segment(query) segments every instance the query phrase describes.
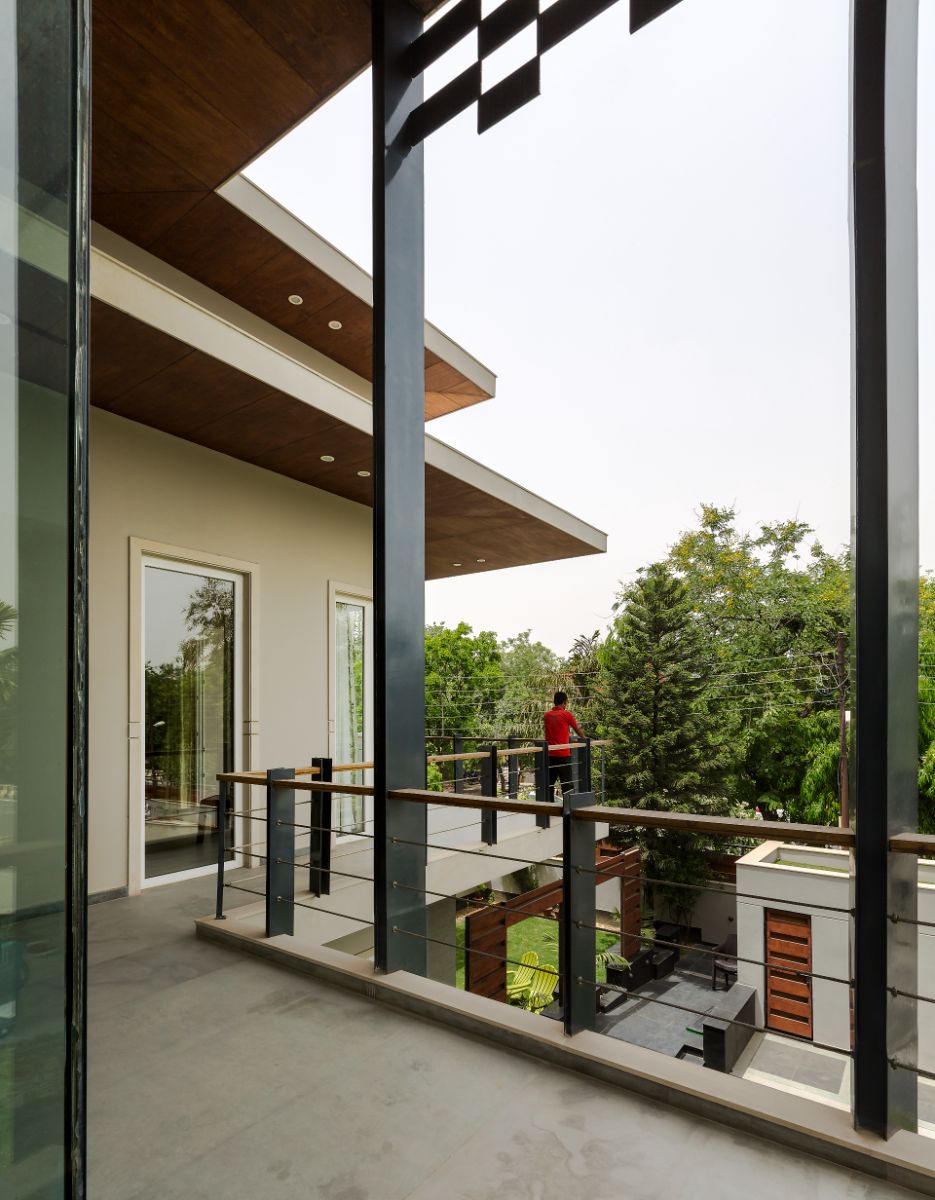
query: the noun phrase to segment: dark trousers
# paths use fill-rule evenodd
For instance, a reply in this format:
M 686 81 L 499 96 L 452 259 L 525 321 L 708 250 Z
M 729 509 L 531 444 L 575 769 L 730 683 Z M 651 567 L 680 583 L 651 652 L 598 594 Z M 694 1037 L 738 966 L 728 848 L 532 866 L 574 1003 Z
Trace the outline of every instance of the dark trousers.
M 560 782 L 563 796 L 572 791 L 574 787 L 572 765 L 571 758 L 555 757 L 549 756 L 549 780 L 550 798 L 554 798 L 555 782 Z

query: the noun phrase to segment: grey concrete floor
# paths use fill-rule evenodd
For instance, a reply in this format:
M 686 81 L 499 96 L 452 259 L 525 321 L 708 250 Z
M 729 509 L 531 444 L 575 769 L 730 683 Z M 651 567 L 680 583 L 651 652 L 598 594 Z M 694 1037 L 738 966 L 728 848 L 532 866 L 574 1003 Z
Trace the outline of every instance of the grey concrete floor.
M 908 1193 L 769 1145 L 416 1019 L 351 994 L 195 939 L 192 920 L 212 910 L 212 881 L 207 879 L 153 889 L 141 896 L 94 906 L 90 913 L 89 1200 L 511 1200 L 703 1200 L 782 1200 L 805 1193 L 813 1200 L 906 1200 Z

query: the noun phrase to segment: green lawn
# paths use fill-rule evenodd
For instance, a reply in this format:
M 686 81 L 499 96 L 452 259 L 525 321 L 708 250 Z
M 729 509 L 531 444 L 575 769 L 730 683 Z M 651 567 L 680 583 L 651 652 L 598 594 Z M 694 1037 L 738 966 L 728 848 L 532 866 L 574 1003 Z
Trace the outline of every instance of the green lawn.
M 532 950 L 538 954 L 540 963 L 558 968 L 558 925 L 555 921 L 533 917 L 522 921 L 510 927 L 507 936 L 507 957 L 514 962 L 519 962 L 525 952 Z M 463 990 L 465 985 L 464 968 L 464 951 L 465 927 L 463 918 L 457 922 L 456 932 L 457 952 L 457 987 Z M 620 939 L 615 933 L 595 933 L 595 953 L 607 949 Z M 604 966 L 595 966 L 595 980 L 602 983 L 607 975 Z M 508 964 L 508 975 L 514 968 Z

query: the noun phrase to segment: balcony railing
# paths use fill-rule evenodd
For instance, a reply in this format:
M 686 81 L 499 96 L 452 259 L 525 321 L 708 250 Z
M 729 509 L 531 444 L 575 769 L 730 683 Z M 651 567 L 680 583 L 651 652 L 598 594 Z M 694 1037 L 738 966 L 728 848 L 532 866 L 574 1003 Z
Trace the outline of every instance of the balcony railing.
M 558 1020 L 570 1039 L 584 1032 L 609 1032 L 647 1006 L 679 1023 L 698 1044 L 696 1058 L 730 1074 L 755 1034 L 789 1045 L 824 1052 L 845 1063 L 854 1058 L 854 1047 L 787 1033 L 759 1007 L 739 977 L 745 971 L 764 972 L 777 991 L 776 1004 L 795 1016 L 816 985 L 846 989 L 849 998 L 856 983 L 850 971 L 836 972 L 798 955 L 793 946 L 757 952 L 744 944 L 716 946 L 686 942 L 675 924 L 644 927 L 639 906 L 642 887 L 713 893 L 794 911 L 805 909 L 853 924 L 852 907 L 760 892 L 752 893 L 717 882 L 682 882 L 644 871 L 637 859 L 602 861 L 600 850 L 612 830 L 620 843 L 635 843 L 637 830 L 691 836 L 734 849 L 734 858 L 767 840 L 800 847 L 853 849 L 854 833 L 846 828 L 613 807 L 600 804 L 589 786 L 593 744 L 577 748 L 579 790 L 564 795 L 561 802 L 549 799 L 548 760 L 544 745 L 489 746 L 431 757 L 436 763 L 480 763 L 480 791 L 391 790 L 387 799 L 435 810 L 459 810 L 477 818 L 414 840 L 387 834 L 387 845 L 418 847 L 437 864 L 439 855 L 483 860 L 476 873 L 479 880 L 550 862 L 559 874 L 553 904 L 538 891 L 506 901 L 469 899 L 470 911 L 504 913 L 504 924 L 531 916 L 553 922 L 557 932 L 558 965 L 538 964 L 554 974 L 554 995 L 542 993 L 543 973 L 538 976 L 541 1003 L 532 1008 Z M 266 825 L 259 841 L 219 846 L 216 918 L 223 919 L 225 889 L 247 892 L 265 903 L 265 936 L 292 935 L 303 909 L 373 929 L 379 917 L 375 910 L 342 911 L 340 899 L 329 898 L 332 880 L 373 886 L 377 860 L 384 852 L 373 829 L 355 834 L 370 851 L 357 862 L 332 859 L 333 838 L 343 832 L 332 820 L 335 795 L 374 797 L 371 785 L 340 783 L 339 775 L 361 770 L 365 764 L 336 764 L 320 758 L 310 767 L 220 775 L 219 828 L 228 829 L 234 787 L 265 787 L 265 805 L 235 813 Z M 606 978 L 598 978 L 596 938 L 610 927 L 598 919 L 598 887 L 622 879 L 619 927 L 620 961 L 604 963 Z M 682 953 L 696 962 L 692 997 L 701 995 L 697 980 L 710 969 L 715 1001 L 673 998 L 672 989 L 652 986 L 652 969 L 670 969 L 671 959 Z M 504 943 L 466 946 L 467 954 L 497 965 L 503 998 L 530 974 L 530 962 L 509 954 Z M 395 893 L 412 895 L 413 908 L 449 901 L 465 906 L 465 890 L 439 890 L 429 878 L 417 884 L 390 876 L 385 882 Z M 498 837 L 497 815 L 525 817 L 520 833 L 553 832 L 531 855 L 510 846 L 517 834 Z M 402 920 L 392 924 L 388 933 L 457 954 L 461 949 L 452 927 L 450 937 L 409 927 Z M 522 799 L 516 772 L 509 773 L 501 795 L 499 763 L 519 764 L 526 755 L 531 761 L 534 799 Z M 224 880 L 225 857 L 232 851 L 263 867 L 254 878 Z M 903 834 L 890 844 L 894 853 L 935 854 L 935 838 Z M 890 1067 L 933 1081 L 935 1073 L 894 1056 Z M 455 845 L 443 839 L 448 832 L 473 828 L 477 840 Z M 890 994 L 933 1005 L 935 998 L 892 988 Z M 935 928 L 935 921 L 912 919 L 914 926 Z M 722 972 L 726 991 L 714 992 Z M 907 919 L 890 912 L 892 923 Z

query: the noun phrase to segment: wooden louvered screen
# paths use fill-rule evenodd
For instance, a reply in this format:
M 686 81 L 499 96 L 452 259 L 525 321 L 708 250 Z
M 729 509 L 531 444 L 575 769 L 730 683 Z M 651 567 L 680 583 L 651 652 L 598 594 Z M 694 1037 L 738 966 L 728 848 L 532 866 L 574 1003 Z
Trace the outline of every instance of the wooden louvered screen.
M 465 981 L 466 990 L 475 994 L 502 1001 L 506 1001 L 507 965 L 503 960 L 507 957 L 507 913 L 502 906 L 474 913 L 466 918 L 465 929 Z
M 770 1029 L 808 1039 L 813 1035 L 811 979 L 794 973 L 796 971 L 812 971 L 811 918 L 800 914 L 769 910 L 766 913 L 766 953 L 767 971 L 766 1024 Z M 782 966 L 793 970 L 781 970 Z

